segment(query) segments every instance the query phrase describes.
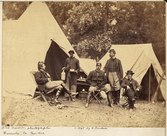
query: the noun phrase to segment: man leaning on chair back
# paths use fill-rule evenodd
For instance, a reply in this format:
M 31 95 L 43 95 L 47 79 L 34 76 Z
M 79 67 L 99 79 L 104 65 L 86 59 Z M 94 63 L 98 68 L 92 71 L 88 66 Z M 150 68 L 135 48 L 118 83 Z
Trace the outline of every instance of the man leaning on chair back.
M 52 101 L 55 101 L 57 104 L 59 96 L 62 90 L 62 88 L 65 88 L 66 93 L 70 95 L 71 101 L 72 99 L 72 95 L 69 90 L 65 85 L 62 80 L 53 81 L 51 78 L 51 76 L 45 71 L 45 67 L 46 67 L 44 63 L 45 62 L 39 61 L 38 64 L 38 70 L 35 74 L 34 77 L 35 75 L 35 79 L 38 85 L 44 85 L 44 86 L 48 92 L 50 89 L 54 89 L 57 90 L 55 96 L 54 100 Z

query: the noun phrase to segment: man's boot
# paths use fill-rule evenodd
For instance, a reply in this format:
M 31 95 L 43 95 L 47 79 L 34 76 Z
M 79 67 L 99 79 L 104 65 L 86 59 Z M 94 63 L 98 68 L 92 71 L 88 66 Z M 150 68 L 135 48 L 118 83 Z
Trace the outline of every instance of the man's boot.
M 116 90 L 118 91 L 115 91 L 115 101 L 116 105 L 120 106 L 120 90 Z
M 107 93 L 108 106 L 111 107 L 112 107 L 112 98 L 111 91 Z
M 55 95 L 53 95 L 49 98 L 51 98 L 50 105 L 55 104 Z
M 61 92 L 61 90 L 57 90 L 55 98 L 55 103 L 57 104 L 61 104 L 58 100 L 59 96 Z
M 116 91 L 115 90 L 111 92 L 112 96 L 113 104 L 116 104 Z
M 137 108 L 134 106 L 135 102 L 135 98 L 133 98 L 132 101 L 132 108 L 135 109 Z
M 90 102 L 91 94 L 89 91 L 87 96 L 85 108 L 88 108 Z

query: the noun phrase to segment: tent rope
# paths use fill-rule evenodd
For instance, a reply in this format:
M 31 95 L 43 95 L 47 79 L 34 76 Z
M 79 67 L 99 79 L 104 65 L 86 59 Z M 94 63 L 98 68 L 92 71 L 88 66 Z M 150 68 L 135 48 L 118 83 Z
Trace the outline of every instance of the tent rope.
M 130 69 L 131 71 L 133 68 L 136 64 L 140 58 L 144 51 L 144 49 L 136 60 L 135 62 Z
M 134 67 L 141 56 L 143 53 L 144 51 L 144 49 L 136 60 L 135 62 L 130 69 L 131 71 L 133 68 Z M 123 79 L 127 76 L 125 74 L 125 77 Z

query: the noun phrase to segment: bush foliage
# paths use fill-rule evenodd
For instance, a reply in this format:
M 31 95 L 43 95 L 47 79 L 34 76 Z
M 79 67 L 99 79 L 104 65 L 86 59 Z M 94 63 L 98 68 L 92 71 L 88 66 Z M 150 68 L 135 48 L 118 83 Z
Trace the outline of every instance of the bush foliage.
M 163 67 L 165 66 L 165 2 L 102 2 L 46 2 L 51 12 L 57 21 L 69 40 L 72 45 L 73 45 L 79 56 L 83 57 L 96 58 L 101 58 L 105 54 L 112 44 L 151 43 L 153 44 L 153 48 L 160 62 Z M 3 20 L 12 19 L 18 19 L 19 17 L 32 2 L 3 2 Z

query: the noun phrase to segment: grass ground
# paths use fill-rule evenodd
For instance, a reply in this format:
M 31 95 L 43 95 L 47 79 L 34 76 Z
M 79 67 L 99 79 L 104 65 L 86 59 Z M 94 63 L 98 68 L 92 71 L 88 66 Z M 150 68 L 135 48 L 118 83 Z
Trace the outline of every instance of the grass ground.
M 66 107 L 63 109 L 59 109 L 55 106 L 49 106 L 45 103 L 39 100 L 34 100 L 27 96 L 20 96 L 10 95 L 3 97 L 2 103 L 2 124 L 5 125 L 10 124 L 8 125 L 23 126 L 43 126 L 62 127 L 60 126 L 69 127 L 83 127 L 87 126 L 92 127 L 90 126 L 99 127 L 165 127 L 165 117 L 166 117 L 164 104 L 158 102 L 154 104 L 143 101 L 137 101 L 135 105 L 137 109 L 131 112 L 129 110 L 125 109 L 115 106 L 111 108 L 107 106 L 107 102 L 104 100 L 102 105 L 100 105 L 95 101 L 92 102 L 88 108 L 84 108 L 85 100 L 77 100 L 74 102 L 64 101 L 62 97 L 63 104 L 68 105 L 75 106 L 73 107 Z

